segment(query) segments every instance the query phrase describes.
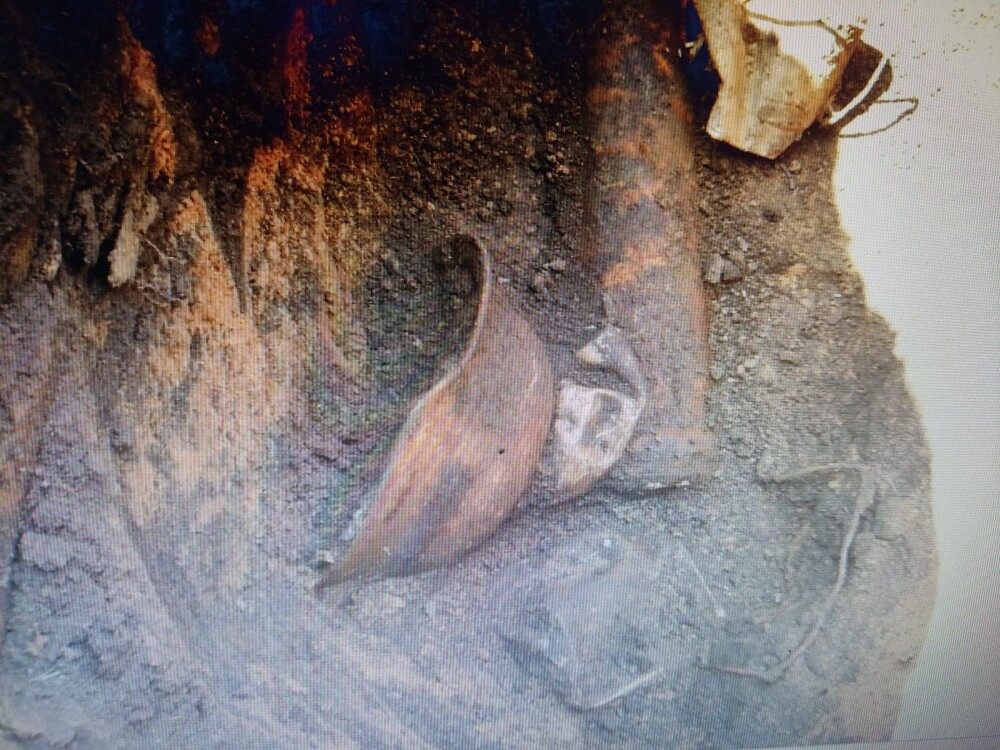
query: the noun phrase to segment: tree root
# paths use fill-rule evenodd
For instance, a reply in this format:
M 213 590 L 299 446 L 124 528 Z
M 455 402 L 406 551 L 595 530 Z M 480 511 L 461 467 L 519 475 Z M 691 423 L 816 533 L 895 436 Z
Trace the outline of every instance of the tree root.
M 584 711 L 591 711 L 599 709 L 611 704 L 620 699 L 652 683 L 662 673 L 663 667 L 648 671 L 637 678 L 627 683 L 609 695 L 580 709 Z
M 874 504 L 876 490 L 876 482 L 871 468 L 863 464 L 851 462 L 837 462 L 802 469 L 768 477 L 766 481 L 777 483 L 788 483 L 821 474 L 849 471 L 858 471 L 861 482 L 850 520 L 841 545 L 836 578 L 831 589 L 817 613 L 812 626 L 796 647 L 780 663 L 765 669 L 746 667 L 707 665 L 702 666 L 715 671 L 754 678 L 770 684 L 779 680 L 814 643 L 828 618 L 837 597 L 844 587 L 847 579 L 850 555 L 863 514 Z

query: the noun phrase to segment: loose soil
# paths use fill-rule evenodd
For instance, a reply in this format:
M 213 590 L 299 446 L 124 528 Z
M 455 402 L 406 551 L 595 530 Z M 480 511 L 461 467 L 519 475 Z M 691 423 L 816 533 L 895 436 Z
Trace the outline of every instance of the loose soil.
M 701 130 L 707 104 L 696 106 L 697 206 L 710 321 L 711 383 L 707 415 L 719 452 L 713 476 L 700 483 L 640 494 L 615 475 L 573 502 L 555 503 L 543 475 L 494 538 L 456 565 L 410 577 L 340 584 L 317 598 L 311 589 L 325 563 L 338 559 L 409 403 L 435 380 L 465 343 L 474 313 L 469 279 L 440 257 L 451 235 L 470 233 L 493 255 L 496 276 L 548 348 L 556 377 L 614 386 L 616 380 L 585 370 L 572 355 L 606 324 L 599 270 L 586 263 L 584 201 L 591 160 L 586 108 L 587 50 L 603 29 L 597 13 L 542 1 L 530 7 L 470 14 L 439 2 L 372 16 L 366 97 L 372 135 L 323 158 L 305 125 L 271 126 L 266 117 L 215 100 L 132 19 L 134 38 L 111 16 L 87 21 L 98 43 L 61 48 L 42 29 L 40 11 L 3 10 L 18 35 L 3 38 L 0 224 L 4 263 L 0 329 L 0 444 L 2 485 L 0 744 L 12 747 L 713 748 L 884 740 L 892 735 L 904 683 L 921 646 L 936 590 L 928 452 L 889 327 L 868 308 L 838 218 L 832 185 L 838 134 L 814 129 L 776 162 L 751 158 L 710 141 Z M 129 192 L 141 184 L 159 206 L 128 284 L 110 286 L 111 251 Z M 149 47 L 163 101 L 130 99 L 121 81 L 120 50 Z M 157 106 L 168 113 L 177 152 L 172 178 L 134 178 L 156 170 Z M 80 55 L 92 60 L 92 76 L 74 70 Z

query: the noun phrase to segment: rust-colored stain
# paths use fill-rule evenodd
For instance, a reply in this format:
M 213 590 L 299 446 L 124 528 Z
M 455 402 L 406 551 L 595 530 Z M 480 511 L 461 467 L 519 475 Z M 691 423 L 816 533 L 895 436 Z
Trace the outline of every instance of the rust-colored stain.
M 471 238 L 460 238 L 455 249 L 476 266 L 480 289 L 479 307 L 472 337 L 459 363 L 414 404 L 390 454 L 388 466 L 375 491 L 375 498 L 365 523 L 340 565 L 327 572 L 317 585 L 317 589 L 351 578 L 404 575 L 452 562 L 487 538 L 513 511 L 535 472 L 553 416 L 555 394 L 553 373 L 542 342 L 506 298 L 504 289 L 493 285 L 488 257 Z
M 124 18 L 119 18 L 119 25 L 122 42 L 121 72 L 127 96 L 149 112 L 147 155 L 149 177 L 164 180 L 169 184 L 173 182 L 177 159 L 177 146 L 171 117 L 159 89 L 156 64 L 151 53 L 136 40 Z M 105 118 L 111 120 L 121 113 L 106 113 Z
M 309 76 L 308 47 L 313 38 L 307 24 L 304 7 L 300 6 L 295 9 L 291 27 L 285 39 L 282 64 L 282 73 L 284 85 L 284 103 L 293 122 L 301 123 L 305 118 L 311 99 Z
M 195 33 L 195 40 L 202 52 L 208 56 L 213 57 L 217 55 L 221 48 L 221 40 L 219 26 L 209 17 L 205 15 Z
M 651 47 L 651 56 L 655 63 L 657 72 L 669 80 L 677 80 L 678 74 L 674 66 L 668 58 L 668 50 L 663 44 L 653 44 Z
M 647 272 L 653 267 L 669 265 L 667 260 L 656 250 L 642 244 L 629 245 L 625 250 L 626 256 L 624 260 L 617 262 L 604 276 L 601 281 L 605 288 L 611 288 L 635 283 Z
M 587 96 L 596 169 L 586 199 L 591 232 L 585 249 L 590 262 L 602 271 L 602 286 L 617 323 L 631 336 L 642 361 L 649 391 L 647 408 L 639 427 L 668 442 L 681 435 L 705 442 L 704 404 L 708 380 L 707 319 L 701 277 L 691 110 L 687 102 L 682 78 L 670 56 L 668 25 L 624 11 L 604 15 L 604 29 L 589 67 L 593 83 Z
M 635 98 L 633 93 L 623 88 L 598 85 L 593 85 L 586 94 L 587 105 L 591 107 L 606 106 L 612 103 L 626 103 Z

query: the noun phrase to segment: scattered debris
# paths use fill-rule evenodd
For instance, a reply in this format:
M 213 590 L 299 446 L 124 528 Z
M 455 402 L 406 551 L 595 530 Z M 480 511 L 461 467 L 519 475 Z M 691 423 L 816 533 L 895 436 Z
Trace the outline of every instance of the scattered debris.
M 828 120 L 830 104 L 839 87 L 842 75 L 861 38 L 864 22 L 858 18 L 834 27 L 823 20 L 795 20 L 756 13 L 741 0 L 694 0 L 712 60 L 721 80 L 719 91 L 706 128 L 710 136 L 744 151 L 771 159 L 778 157 L 815 122 Z
M 630 536 L 603 530 L 570 539 L 549 551 L 543 565 L 521 584 L 523 590 L 505 606 L 513 615 L 505 619 L 502 632 L 506 646 L 523 669 L 553 690 L 567 707 L 579 712 L 593 712 L 626 699 L 639 702 L 657 699 L 639 693 L 658 681 L 674 687 L 685 683 L 704 648 L 681 635 L 682 623 L 704 623 L 720 616 L 721 609 L 683 544 L 675 539 L 662 539 L 654 548 Z M 675 624 L 679 629 L 648 629 L 647 622 Z M 699 575 L 690 574 L 693 566 Z
M 717 253 L 713 253 L 708 259 L 706 263 L 703 276 L 706 282 L 713 285 L 718 285 L 722 279 L 723 267 L 725 262 L 721 255 Z
M 860 289 L 834 209 L 835 133 L 812 132 L 793 151 L 802 164 L 797 193 L 789 193 L 787 175 L 714 143 L 663 89 L 661 5 L 643 2 L 606 8 L 609 43 L 625 18 L 640 38 L 632 48 L 612 43 L 595 63 L 637 63 L 584 98 L 594 37 L 559 24 L 538 38 L 538 26 L 488 14 L 427 14 L 437 3 L 400 6 L 405 29 L 426 28 L 414 61 L 389 74 L 384 98 L 335 79 L 314 78 L 316 124 L 344 139 L 326 150 L 311 141 L 264 148 L 240 124 L 245 104 L 274 89 L 249 85 L 224 44 L 216 61 L 180 56 L 165 101 L 178 125 L 178 179 L 138 175 L 169 218 L 142 236 L 136 278 L 119 289 L 150 288 L 150 298 L 86 288 L 105 268 L 148 139 L 141 106 L 90 147 L 92 116 L 121 100 L 113 45 L 69 78 L 87 100 L 72 106 L 50 74 L 74 57 L 27 62 L 10 92 L 36 102 L 39 123 L 46 122 L 44 184 L 57 188 L 56 211 L 40 214 L 35 251 L 52 259 L 52 286 L 30 281 L 0 309 L 0 357 L 9 387 L 0 404 L 0 456 L 7 467 L 0 505 L 15 509 L 8 532 L 0 702 L 14 743 L 115 748 L 269 744 L 279 747 L 549 746 L 711 747 L 792 745 L 892 737 L 896 706 L 933 609 L 935 565 L 928 452 L 889 330 L 858 294 L 827 303 L 846 288 Z M 431 249 L 454 231 L 469 231 L 493 248 L 497 286 L 562 366 L 607 322 L 617 325 L 641 364 L 648 400 L 623 455 L 583 500 L 552 508 L 525 492 L 526 510 L 472 556 L 431 575 L 344 584 L 324 603 L 306 593 L 322 563 L 340 564 L 352 542 L 338 536 L 383 473 L 404 410 L 468 347 L 479 292 L 466 269 L 436 269 Z M 901 488 L 861 519 L 844 583 L 812 644 L 773 686 L 698 665 L 770 667 L 800 645 L 832 586 L 858 479 L 846 473 L 835 493 L 802 481 L 800 493 L 755 481 L 751 464 L 723 450 L 701 484 L 676 469 L 699 424 L 754 458 L 766 482 L 792 449 L 829 462 L 831 446 L 853 444 Z M 100 251 L 90 267 L 63 214 L 74 192 L 93 188 Z M 577 65 L 543 104 L 548 66 L 530 57 L 539 38 L 564 42 Z M 236 119 L 195 105 L 210 68 L 230 71 Z M 744 271 L 738 286 L 710 288 L 702 318 L 702 257 L 716 251 Z M 542 134 L 551 128 L 573 176 L 551 185 Z M 22 40 L 44 20 L 73 40 L 68 19 L 25 7 Z M 578 383 L 638 397 L 616 373 L 590 371 Z M 775 722 L 720 721 L 716 706 L 747 705 Z M 482 31 L 484 65 L 472 69 L 463 31 Z M 214 6 L 223 42 L 241 29 L 222 3 Z M 112 143 L 125 157 L 92 173 L 70 161 L 110 159 Z M 410 73 L 419 66 L 454 76 L 430 87 Z M 109 325 L 88 333 L 104 350 L 78 344 L 81 320 Z M 803 504 L 773 502 L 778 493 L 822 502 L 815 520 Z M 306 16 L 328 23 L 351 3 L 307 10 Z M 324 40 L 317 37 L 307 58 L 332 65 Z M 49 639 L 37 659 L 24 653 L 40 629 Z M 533 273 L 549 276 L 544 297 L 528 290 Z M 673 481 L 685 489 L 653 497 L 642 492 Z M 768 365 L 781 375 L 774 387 L 759 387 Z M 453 148 L 458 127 L 479 137 Z M 693 154 L 672 135 L 694 132 Z M 378 123 L 378 139 L 348 129 Z M 381 292 L 378 272 L 389 274 L 395 291 Z M 602 361 L 600 346 L 578 354 Z M 690 155 L 697 180 L 683 179 Z M 561 255 L 568 269 L 544 268 Z
M 564 273 L 568 268 L 568 263 L 566 259 L 559 257 L 543 265 L 543 268 L 554 273 Z
M 36 633 L 35 637 L 25 647 L 25 652 L 30 655 L 36 657 L 40 656 L 49 640 L 48 636 L 41 633 Z
M 633 432 L 642 407 L 637 400 L 608 389 L 581 386 L 569 380 L 562 380 L 555 421 L 555 439 L 557 443 L 559 470 L 557 489 L 571 497 L 584 493 L 599 480 L 622 455 Z
M 542 272 L 538 272 L 533 277 L 529 284 L 529 288 L 534 294 L 541 295 L 547 291 L 550 278 L 548 274 Z
M 149 229 L 156 217 L 158 205 L 155 197 L 133 186 L 128 198 L 125 211 L 114 248 L 109 255 L 110 269 L 107 282 L 113 287 L 121 286 L 134 278 L 137 267 L 142 236 Z
M 599 336 L 580 350 L 576 356 L 582 363 L 611 370 L 622 377 L 639 395 L 633 398 L 609 389 L 581 386 L 568 379 L 562 381 L 555 421 L 555 434 L 558 469 L 557 490 L 571 497 L 585 493 L 617 462 L 626 448 L 645 404 L 645 386 L 636 358 L 620 330 L 609 325 Z
M 713 253 L 707 260 L 703 274 L 704 279 L 708 284 L 715 285 L 725 282 L 730 282 L 737 281 L 743 278 L 743 273 L 739 266 L 731 260 L 723 257 L 717 253 Z

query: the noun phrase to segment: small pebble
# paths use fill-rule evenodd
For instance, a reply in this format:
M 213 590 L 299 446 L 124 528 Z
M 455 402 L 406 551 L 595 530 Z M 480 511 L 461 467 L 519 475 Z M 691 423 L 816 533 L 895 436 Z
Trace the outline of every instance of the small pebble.
M 540 295 L 545 293 L 548 287 L 549 278 L 547 274 L 540 272 L 534 275 L 529 285 L 529 289 L 536 294 Z
M 740 268 L 732 262 L 727 260 L 723 260 L 721 275 L 723 281 L 728 282 L 736 281 L 743 278 L 743 274 Z
M 714 253 L 706 263 L 704 271 L 704 278 L 707 283 L 714 285 L 719 284 L 722 279 L 724 259 L 718 253 Z
M 785 349 L 778 352 L 777 357 L 779 361 L 790 364 L 797 365 L 802 364 L 804 357 L 800 352 L 790 349 Z
M 544 266 L 546 269 L 554 273 L 561 273 L 566 271 L 568 267 L 568 263 L 565 259 L 560 257 L 553 260 Z

